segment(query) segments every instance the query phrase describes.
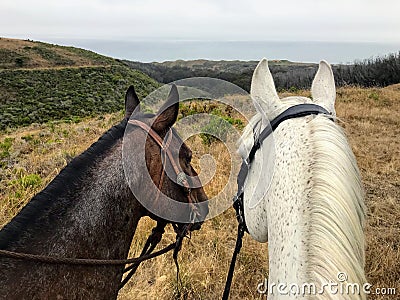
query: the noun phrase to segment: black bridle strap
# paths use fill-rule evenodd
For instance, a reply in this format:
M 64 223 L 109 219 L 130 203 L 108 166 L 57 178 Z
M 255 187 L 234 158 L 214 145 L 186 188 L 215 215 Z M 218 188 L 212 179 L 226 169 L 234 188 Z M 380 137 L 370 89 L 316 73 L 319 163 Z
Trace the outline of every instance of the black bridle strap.
M 321 114 L 329 116 L 329 118 L 333 120 L 333 118 L 329 112 L 324 108 L 318 105 L 314 104 L 300 104 L 291 107 L 287 109 L 276 117 L 270 122 L 270 125 L 263 129 L 263 130 L 255 140 L 254 144 L 248 155 L 247 159 L 243 160 L 238 176 L 237 180 L 238 190 L 237 194 L 234 199 L 234 207 L 236 211 L 239 223 L 244 223 L 245 231 L 247 231 L 244 218 L 243 194 L 245 181 L 247 177 L 251 164 L 254 159 L 256 153 L 266 138 L 271 135 L 272 132 L 283 122 L 290 119 L 302 117 L 310 115 L 314 115 Z
M 321 114 L 328 115 L 332 119 L 331 114 L 324 108 L 318 105 L 314 104 L 301 104 L 290 107 L 276 117 L 270 122 L 270 126 L 267 126 L 260 134 L 256 140 L 251 150 L 247 159 L 250 164 L 254 158 L 255 153 L 261 146 L 264 140 L 283 122 L 290 119 L 308 116 L 309 115 L 314 115 Z
M 233 277 L 237 256 L 239 253 L 241 249 L 242 245 L 242 239 L 244 235 L 245 229 L 243 225 L 244 224 L 239 223 L 238 225 L 238 229 L 236 243 L 233 255 L 231 261 L 229 269 L 225 287 L 222 299 L 227 300 L 229 296 L 230 289 Z
M 315 104 L 298 104 L 287 109 L 271 121 L 269 126 L 265 128 L 255 140 L 254 144 L 248 155 L 247 159 L 243 160 L 237 179 L 238 189 L 237 195 L 233 199 L 233 206 L 236 212 L 236 216 L 239 224 L 238 227 L 238 232 L 235 249 L 232 258 L 222 299 L 227 300 L 228 299 L 234 271 L 236 259 L 242 246 L 242 239 L 245 231 L 248 231 L 246 225 L 244 214 L 244 205 L 243 201 L 244 195 L 244 186 L 252 161 L 254 160 L 255 154 L 261 146 L 264 140 L 283 122 L 290 119 L 320 114 L 327 115 L 331 120 L 335 120 L 330 113 L 324 108 Z
M 254 158 L 255 154 L 261 146 L 265 139 L 270 136 L 273 131 L 283 122 L 290 119 L 308 116 L 309 115 L 314 115 L 321 114 L 329 116 L 329 118 L 333 120 L 333 118 L 329 112 L 324 108 L 318 105 L 314 104 L 300 104 L 291 107 L 287 109 L 271 121 L 269 126 L 263 129 L 263 130 L 258 137 L 255 137 L 255 141 L 253 146 L 249 153 L 247 159 L 243 160 L 238 176 L 237 182 L 238 186 L 238 195 L 236 196 L 234 201 L 240 200 L 238 196 L 242 193 L 245 181 L 251 164 Z

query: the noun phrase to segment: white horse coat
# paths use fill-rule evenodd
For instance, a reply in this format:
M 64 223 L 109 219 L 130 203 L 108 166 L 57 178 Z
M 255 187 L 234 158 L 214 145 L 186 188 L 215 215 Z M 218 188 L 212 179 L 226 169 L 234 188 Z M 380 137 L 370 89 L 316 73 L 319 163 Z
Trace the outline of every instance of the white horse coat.
M 342 129 L 325 115 L 311 115 L 305 117 L 290 119 L 281 123 L 273 133 L 274 144 L 266 140 L 256 154 L 245 183 L 244 195 L 245 218 L 249 232 L 253 238 L 261 242 L 268 241 L 269 263 L 269 284 L 303 285 L 314 282 L 318 290 L 322 284 L 332 282 L 344 285 L 351 283 L 359 284 L 360 289 L 366 281 L 364 273 L 364 237 L 363 233 L 364 213 L 363 190 L 355 158 Z M 312 100 L 304 97 L 290 97 L 279 100 L 267 62 L 264 58 L 254 71 L 251 88 L 251 95 L 258 111 L 244 131 L 239 152 L 245 159 L 254 142 L 253 130 L 260 132 L 271 120 L 291 106 L 303 103 L 313 103 L 322 106 L 335 117 L 334 105 L 336 94 L 333 74 L 329 64 L 322 61 L 312 85 Z M 295 299 L 299 298 L 334 299 L 365 299 L 365 295 L 348 295 L 341 293 L 331 293 L 328 288 L 323 294 L 311 295 L 297 291 L 295 286 L 286 294 L 278 292 L 276 286 L 269 290 L 268 299 Z M 347 280 L 343 282 L 337 276 L 341 272 L 346 274 Z

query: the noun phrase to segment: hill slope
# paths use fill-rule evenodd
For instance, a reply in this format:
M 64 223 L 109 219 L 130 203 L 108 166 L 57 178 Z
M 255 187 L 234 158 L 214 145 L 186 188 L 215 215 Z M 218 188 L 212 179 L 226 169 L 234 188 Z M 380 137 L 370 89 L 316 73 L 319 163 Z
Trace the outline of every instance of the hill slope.
M 71 67 L 76 66 L 110 65 L 117 62 L 113 59 L 90 51 L 72 47 L 62 46 L 39 42 L 35 42 L 28 40 L 23 40 L 4 38 L 0 38 L 0 70 L 4 69 L 35 68 L 47 68 L 67 66 Z
M 252 75 L 258 61 L 217 61 L 199 60 L 185 61 L 181 60 L 175 61 L 169 61 L 161 63 L 146 63 L 127 61 L 125 59 L 124 63 L 132 68 L 137 69 L 145 73 L 163 83 L 167 83 L 184 78 L 191 77 L 213 77 L 229 81 L 249 91 Z M 366 87 L 373 87 L 378 86 L 383 87 L 400 82 L 400 52 L 378 57 L 357 61 L 351 65 L 333 65 L 333 70 L 337 86 L 343 86 L 354 85 Z M 288 90 L 306 89 L 310 88 L 313 79 L 318 68 L 318 64 L 292 62 L 285 60 L 273 60 L 268 62 L 277 88 L 279 91 Z
M 259 61 L 223 61 L 197 60 L 185 61 L 181 60 L 173 61 L 168 61 L 160 63 L 146 63 L 123 60 L 122 62 L 131 68 L 139 70 L 150 76 L 160 82 L 167 83 L 184 78 L 193 77 L 212 77 L 222 79 L 235 84 L 248 91 L 250 90 L 250 85 L 253 72 Z M 318 64 L 292 62 L 285 60 L 273 60 L 268 62 L 274 77 L 275 83 L 278 89 L 288 89 L 292 87 L 300 88 L 301 87 L 307 87 L 308 83 L 313 77 L 318 67 Z
M 111 58 L 78 48 L 58 46 L 43 43 L 0 38 L 0 130 L 13 127 L 62 119 L 75 119 L 79 117 L 98 115 L 103 113 L 114 112 L 122 109 L 124 94 L 129 85 L 134 85 L 140 97 L 144 97 L 160 85 L 148 76 L 121 63 Z

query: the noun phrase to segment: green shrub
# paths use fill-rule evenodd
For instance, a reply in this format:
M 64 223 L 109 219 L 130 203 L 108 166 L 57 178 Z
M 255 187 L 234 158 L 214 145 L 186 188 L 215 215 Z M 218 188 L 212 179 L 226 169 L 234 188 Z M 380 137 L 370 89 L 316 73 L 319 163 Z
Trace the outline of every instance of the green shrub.
M 15 65 L 18 67 L 23 67 L 25 63 L 25 61 L 23 57 L 17 57 L 15 60 Z
M 10 149 L 14 140 L 13 138 L 6 138 L 2 141 L 4 142 L 0 142 L 0 167 L 2 168 L 7 165 L 6 161 L 6 157 L 7 159 L 10 155 Z
M 34 138 L 34 136 L 29 134 L 25 136 L 20 137 L 22 138 L 21 139 L 27 142 L 29 142 L 33 140 Z
M 209 123 L 202 127 L 202 132 L 204 132 L 200 134 L 203 144 L 210 146 L 214 141 L 220 140 L 224 142 L 226 141 L 228 131 L 231 126 L 228 122 L 221 118 L 219 118 L 215 117 L 211 119 Z
M 373 100 L 375 101 L 379 101 L 379 94 L 376 92 L 372 92 L 368 97 Z
M 55 51 L 51 50 L 45 46 L 39 45 L 41 46 L 35 46 L 30 49 L 32 50 L 38 54 L 44 59 L 56 65 L 74 65 L 74 63 L 72 60 L 65 58 L 61 56 Z
M 41 185 L 42 181 L 42 178 L 37 174 L 29 174 L 27 175 L 23 175 L 18 181 L 22 188 L 35 187 Z

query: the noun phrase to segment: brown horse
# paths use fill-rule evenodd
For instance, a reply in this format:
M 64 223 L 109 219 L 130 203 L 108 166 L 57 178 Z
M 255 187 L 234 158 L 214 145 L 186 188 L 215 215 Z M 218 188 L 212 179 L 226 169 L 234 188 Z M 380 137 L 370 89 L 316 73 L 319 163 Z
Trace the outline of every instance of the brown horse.
M 162 138 L 170 131 L 177 118 L 179 106 L 179 97 L 177 88 L 173 86 L 167 101 L 157 115 L 142 114 L 138 108 L 139 100 L 132 86 L 127 90 L 125 101 L 126 116 L 122 122 L 112 128 L 87 150 L 70 162 L 46 188 L 35 196 L 30 201 L 0 232 L 0 249 L 18 252 L 60 257 L 106 259 L 126 259 L 139 219 L 149 214 L 160 222 L 166 222 L 157 218 L 149 213 L 132 193 L 125 176 L 122 161 L 122 148 L 124 133 L 131 115 L 135 111 L 133 118 L 152 125 L 156 133 Z M 123 266 L 75 266 L 64 264 L 51 264 L 0 257 L 0 299 L 116 299 L 123 272 Z M 162 178 L 164 182 L 160 188 L 164 195 L 181 202 L 188 202 L 187 189 L 165 176 L 161 176 L 163 172 L 160 149 L 154 140 L 146 136 L 147 133 L 139 128 L 134 128 L 128 132 L 131 141 L 146 139 L 146 149 L 137 149 L 132 145 L 133 152 L 130 159 L 130 169 L 137 175 L 130 178 L 130 186 L 146 191 L 147 185 L 154 184 L 142 180 L 144 172 L 148 172 L 155 183 Z M 178 154 L 180 167 L 188 176 L 198 176 L 190 164 L 191 152 L 173 130 L 170 148 Z M 196 203 L 207 200 L 203 188 L 192 188 L 191 197 Z M 136 168 L 135 162 L 140 157 L 145 157 L 147 170 Z M 204 208 L 200 213 L 203 217 L 208 213 Z M 199 229 L 199 224 L 191 229 Z M 179 150 L 173 147 L 180 144 Z M 151 194 L 147 197 L 156 197 Z

